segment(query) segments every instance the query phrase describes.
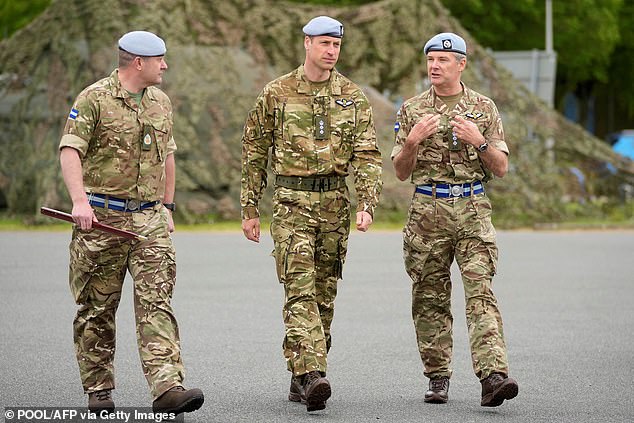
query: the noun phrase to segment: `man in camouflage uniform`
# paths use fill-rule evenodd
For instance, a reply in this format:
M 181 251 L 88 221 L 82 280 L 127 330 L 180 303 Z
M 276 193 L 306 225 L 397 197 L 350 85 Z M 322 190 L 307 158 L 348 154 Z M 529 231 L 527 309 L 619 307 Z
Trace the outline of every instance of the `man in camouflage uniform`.
M 198 389 L 185 390 L 182 386 L 184 374 L 177 323 L 170 303 L 175 283 L 176 266 L 174 249 L 169 232 L 173 231 L 172 211 L 174 207 L 175 170 L 172 107 L 168 97 L 154 85 L 161 83 L 163 72 L 168 68 L 163 58 L 166 51 L 164 41 L 153 33 L 134 30 L 119 39 L 119 67 L 109 76 L 84 89 L 76 99 L 66 123 L 60 145 L 60 160 L 64 179 L 73 203 L 72 214 L 75 222 L 70 249 L 70 289 L 79 308 L 74 321 L 75 348 L 84 390 L 89 396 L 89 408 L 94 411 L 115 409 L 110 390 L 114 389 L 115 315 L 119 303 L 126 270 L 130 272 L 134 282 L 134 300 L 138 346 L 143 369 L 154 400 L 153 410 L 177 414 L 198 409 L 204 401 L 203 393 Z M 94 221 L 143 234 L 148 240 L 132 240 L 91 229 Z
M 350 164 L 353 168 L 358 202 L 355 225 L 359 231 L 367 231 L 380 193 L 382 163 L 377 144 L 372 114 L 368 99 L 357 86 L 334 69 L 339 54 L 343 33 L 343 24 L 329 17 L 321 16 L 310 21 L 304 28 L 305 63 L 294 71 L 267 84 L 257 99 L 255 106 L 249 113 L 243 134 L 241 200 L 244 235 L 251 241 L 259 242 L 260 228 L 258 205 L 267 181 L 267 163 L 270 149 L 275 185 L 271 231 L 278 278 L 285 290 L 283 317 L 286 329 L 283 347 L 288 369 L 292 374 L 289 400 L 306 403 L 308 411 L 324 409 L 332 391 L 326 378 L 327 354 L 331 345 L 331 326 L 338 280 L 342 275 L 350 226 L 349 192 L 345 180 Z
M 501 119 L 493 101 L 465 86 L 461 81 L 461 73 L 466 65 L 466 44 L 462 38 L 452 33 L 441 33 L 429 40 L 423 49 L 427 59 L 428 76 L 432 86 L 429 90 L 404 102 L 398 113 L 395 126 L 396 142 L 391 156 L 399 180 L 410 178 L 416 187 L 404 232 L 404 256 L 406 269 L 413 282 L 412 312 L 424 373 L 431 380 L 424 402 L 443 403 L 448 401 L 449 380 L 451 376 L 452 340 L 451 291 L 450 267 L 455 257 L 462 275 L 466 301 L 466 309 L 473 368 L 482 385 L 482 406 L 498 406 L 506 399 L 514 398 L 518 392 L 518 384 L 508 376 L 508 364 L 501 317 L 492 288 L 492 278 L 495 273 L 498 255 L 495 230 L 491 222 L 491 205 L 484 191 L 483 183 L 490 173 L 502 178 L 508 170 L 508 148 L 505 142 Z

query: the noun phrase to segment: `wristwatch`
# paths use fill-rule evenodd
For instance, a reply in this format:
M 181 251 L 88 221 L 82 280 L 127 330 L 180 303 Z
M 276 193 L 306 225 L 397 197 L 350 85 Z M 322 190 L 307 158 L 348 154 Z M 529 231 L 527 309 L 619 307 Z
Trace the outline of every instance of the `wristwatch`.
M 163 203 L 164 207 L 165 207 L 169 210 L 173 212 L 174 212 L 176 208 L 176 204 L 174 203 Z
M 477 147 L 476 148 L 480 153 L 487 151 L 488 147 L 488 143 L 485 141 L 484 143 Z

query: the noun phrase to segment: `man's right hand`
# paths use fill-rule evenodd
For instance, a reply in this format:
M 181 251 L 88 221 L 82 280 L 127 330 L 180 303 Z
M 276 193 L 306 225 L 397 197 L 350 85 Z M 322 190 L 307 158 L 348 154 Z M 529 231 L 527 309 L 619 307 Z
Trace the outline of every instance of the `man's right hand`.
M 259 243 L 260 237 L 260 224 L 259 217 L 248 219 L 242 220 L 242 229 L 244 234 L 247 239 L 255 242 Z
M 88 201 L 84 201 L 73 204 L 72 212 L 72 216 L 76 224 L 83 230 L 90 230 L 92 227 L 92 223 L 98 221 L 95 215 L 93 210 Z
M 437 132 L 441 114 L 424 114 L 412 128 L 407 137 L 406 142 L 409 143 L 413 143 L 417 145 Z
M 92 227 L 92 223 L 98 221 L 94 214 L 93 210 L 89 203 L 83 181 L 83 176 L 82 165 L 79 151 L 72 147 L 63 147 L 60 152 L 60 162 L 63 178 L 68 190 L 73 205 L 72 212 L 72 216 L 75 223 L 83 230 L 90 230 Z
M 408 134 L 402 149 L 393 159 L 393 164 L 395 169 L 396 175 L 399 180 L 403 181 L 410 177 L 416 165 L 417 155 L 419 145 L 425 140 L 437 132 L 440 119 L 440 114 L 424 114 L 411 129 Z

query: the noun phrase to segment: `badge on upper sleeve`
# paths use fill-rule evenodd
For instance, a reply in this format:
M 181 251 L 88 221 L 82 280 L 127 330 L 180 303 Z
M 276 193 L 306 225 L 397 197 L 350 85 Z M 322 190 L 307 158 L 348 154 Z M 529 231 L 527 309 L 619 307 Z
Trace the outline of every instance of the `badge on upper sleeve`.
M 397 133 L 400 129 L 400 122 L 396 121 L 394 125 L 394 132 Z

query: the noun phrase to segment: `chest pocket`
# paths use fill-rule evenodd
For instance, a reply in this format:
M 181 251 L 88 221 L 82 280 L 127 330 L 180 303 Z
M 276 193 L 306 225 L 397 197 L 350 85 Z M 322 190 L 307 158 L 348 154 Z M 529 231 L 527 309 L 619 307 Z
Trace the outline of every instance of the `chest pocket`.
M 166 119 L 160 120 L 153 120 L 144 125 L 144 132 L 143 137 L 150 135 L 152 139 L 152 144 L 148 150 L 143 152 L 148 154 L 151 161 L 156 161 L 157 163 L 161 163 L 165 161 L 167 146 L 169 139 L 169 131 Z M 142 144 L 145 141 L 141 140 Z
M 307 169 L 306 152 L 313 150 L 310 134 L 312 127 L 312 106 L 309 107 L 308 98 L 297 97 L 299 98 L 288 98 L 277 104 L 270 115 L 266 116 L 263 125 L 264 131 L 271 131 L 273 135 L 272 150 L 274 161 L 277 165 L 285 167 L 289 166 L 293 168 Z
M 487 113 L 474 110 L 470 110 L 461 114 L 461 116 L 467 120 L 472 122 L 476 124 L 480 133 L 483 135 L 487 127 L 487 122 L 489 121 L 489 117 Z M 475 148 L 471 146 L 467 146 L 468 159 L 471 161 L 479 161 L 479 157 L 477 152 Z
M 309 146 L 305 144 L 312 136 L 314 126 L 313 123 L 313 113 L 311 99 L 307 97 L 305 98 L 300 97 L 288 99 L 281 108 L 275 111 L 281 116 L 275 127 L 281 127 L 281 140 L 276 139 L 276 143 L 278 147 L 287 148 L 294 146 L 304 149 Z
M 95 149 L 99 149 L 101 154 L 105 156 L 112 157 L 124 154 L 128 154 L 136 147 L 135 142 L 140 139 L 141 133 L 141 128 L 136 119 L 136 114 L 132 112 L 123 114 L 121 109 L 118 108 L 114 110 L 106 110 L 102 112 L 96 132 L 96 141 L 91 148 Z
M 334 154 L 337 158 L 346 161 L 352 156 L 353 150 L 355 129 L 357 125 L 356 117 L 357 115 L 357 108 L 355 103 L 351 98 L 331 98 L 330 109 L 330 119 L 331 141 Z
M 443 157 L 447 155 L 447 137 L 451 137 L 451 128 L 446 124 L 440 124 L 435 134 L 432 135 L 421 143 L 419 145 L 417 153 L 417 160 L 422 162 L 439 163 L 443 161 Z M 409 129 L 408 133 L 412 130 L 413 126 L 426 114 L 436 114 L 437 112 L 432 108 L 427 108 L 412 114 L 408 123 Z
M 469 121 L 474 122 L 478 127 L 480 133 L 484 133 L 486 129 L 487 122 L 489 122 L 489 116 L 487 113 L 473 110 L 462 113 L 462 117 Z

